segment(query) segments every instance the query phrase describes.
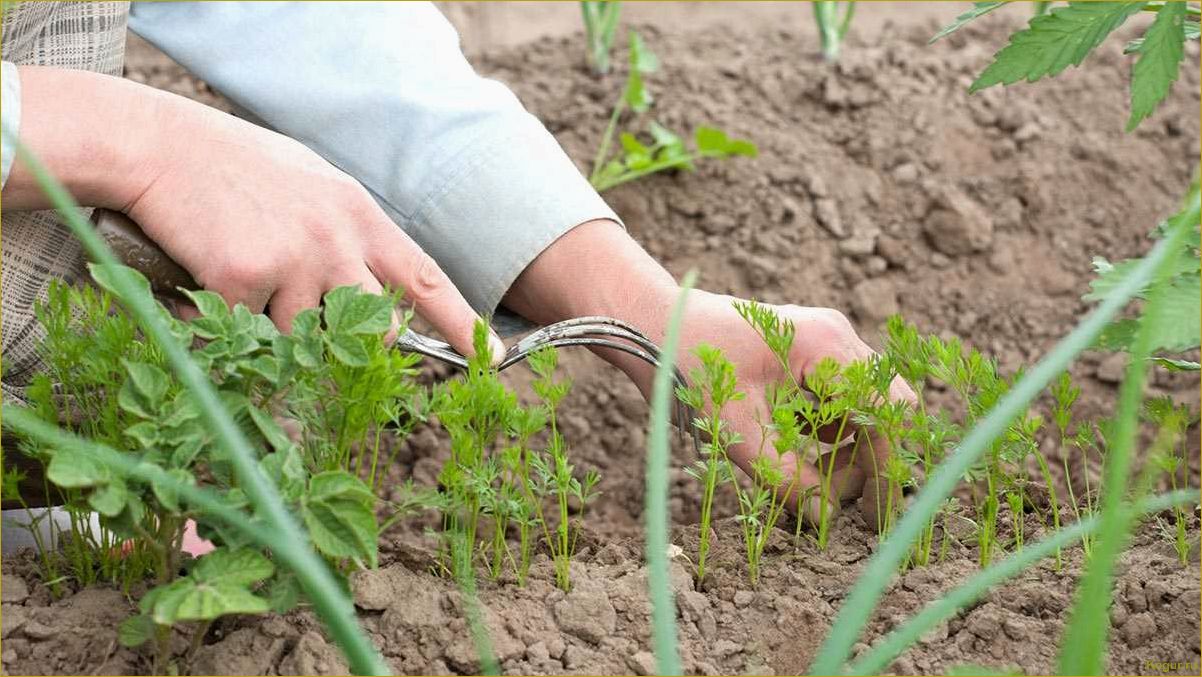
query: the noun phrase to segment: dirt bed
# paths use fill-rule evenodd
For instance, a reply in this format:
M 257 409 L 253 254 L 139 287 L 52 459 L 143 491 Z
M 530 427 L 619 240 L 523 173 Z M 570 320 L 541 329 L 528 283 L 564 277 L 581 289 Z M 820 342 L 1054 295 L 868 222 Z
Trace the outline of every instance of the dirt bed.
M 1143 253 L 1151 225 L 1173 211 L 1197 161 L 1199 145 L 1198 45 L 1190 43 L 1184 75 L 1163 109 L 1133 134 L 1124 134 L 1129 60 L 1119 54 L 1123 39 L 1108 41 L 1086 65 L 1049 82 L 966 95 L 967 86 L 1015 24 L 999 17 L 928 48 L 935 26 L 888 30 L 876 45 L 850 43 L 837 67 L 819 62 L 809 32 L 712 30 L 683 39 L 642 31 L 665 65 L 651 80 L 659 120 L 680 131 L 710 122 L 760 145 L 759 159 L 701 164 L 697 172 L 658 176 L 616 189 L 607 196 L 635 237 L 677 274 L 698 266 L 706 289 L 767 300 L 844 308 L 871 344 L 887 314 L 899 311 L 926 332 L 959 336 L 1012 369 L 1037 359 L 1082 316 L 1092 255 L 1122 258 Z M 554 589 L 550 563 L 541 557 L 525 589 L 504 580 L 479 584 L 494 648 L 507 674 L 652 672 L 641 536 L 646 406 L 633 386 L 586 354 L 565 359 L 577 386 L 566 403 L 561 426 L 582 468 L 596 468 L 603 477 L 569 595 Z M 845 594 L 875 547 L 875 535 L 852 510 L 841 514 L 831 549 L 821 553 L 782 534 L 768 548 L 759 589 L 747 583 L 730 495 L 722 497 L 712 575 L 699 587 L 690 573 L 698 511 L 696 482 L 677 470 L 672 475 L 673 540 L 684 552 L 673 564 L 685 671 L 701 673 L 797 674 L 805 670 Z M 358 573 L 353 584 L 364 624 L 398 673 L 469 673 L 479 669 L 455 585 L 432 574 L 433 546 L 413 520 L 386 534 L 380 570 Z M 121 591 L 89 588 L 53 602 L 26 557 L 4 561 L 2 664 L 7 674 L 73 673 L 128 674 L 147 671 L 147 657 L 116 644 L 115 624 L 135 607 Z M 1083 557 L 1074 547 L 1059 573 L 1046 561 L 947 622 L 889 668 L 896 673 L 933 673 L 967 663 L 1050 672 Z M 1199 573 L 1197 553 L 1182 567 L 1154 523 L 1142 527 L 1119 567 L 1109 670 L 1121 674 L 1197 673 L 1199 661 Z M 546 40 L 486 58 L 478 67 L 509 84 L 583 167 L 589 160 L 620 82 L 593 79 L 579 67 L 579 40 Z M 228 619 L 214 625 L 190 665 L 197 674 L 329 674 L 347 669 L 311 614 L 302 610 L 283 617 Z M 931 599 L 977 570 L 972 544 L 949 541 L 947 560 L 894 579 L 862 642 L 872 643 Z M 1090 419 L 1111 414 L 1123 362 L 1095 352 L 1072 369 L 1083 390 L 1078 415 Z M 434 430 L 420 430 L 404 443 L 394 477 L 432 484 L 447 448 Z M 218 100 L 203 85 L 168 67 L 141 68 L 135 58 L 130 75 L 209 101 Z M 1157 371 L 1150 390 L 1197 403 L 1198 379 Z M 1197 484 L 1198 432 L 1190 430 L 1190 483 Z M 674 467 L 691 462 L 693 450 L 677 444 Z M 950 394 L 932 392 L 934 403 L 950 403 Z M 190 639 L 178 634 L 180 653 Z

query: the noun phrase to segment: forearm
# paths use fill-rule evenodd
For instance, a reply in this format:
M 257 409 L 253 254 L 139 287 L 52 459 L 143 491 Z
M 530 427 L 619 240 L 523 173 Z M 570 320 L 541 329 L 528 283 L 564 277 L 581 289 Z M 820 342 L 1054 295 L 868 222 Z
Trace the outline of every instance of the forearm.
M 123 79 L 90 72 L 34 66 L 18 67 L 21 83 L 21 121 L 17 136 L 22 144 L 36 155 L 83 205 L 122 209 L 136 198 L 152 179 L 154 163 L 152 159 L 165 149 L 156 147 L 165 136 L 160 131 L 177 97 Z M 43 209 L 51 206 L 18 156 L 2 192 L 3 206 L 16 210 Z

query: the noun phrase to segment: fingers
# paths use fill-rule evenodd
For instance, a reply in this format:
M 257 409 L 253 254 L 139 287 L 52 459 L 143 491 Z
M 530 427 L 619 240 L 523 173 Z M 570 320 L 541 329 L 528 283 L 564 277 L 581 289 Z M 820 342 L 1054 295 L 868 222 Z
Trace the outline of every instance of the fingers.
M 297 285 L 284 288 L 276 292 L 270 300 L 269 315 L 281 332 L 291 334 L 293 321 L 298 313 L 305 309 L 317 307 L 321 300 L 321 291 L 314 289 L 308 289 Z
M 465 355 L 474 355 L 473 332 L 475 323 L 480 319 L 437 263 L 392 222 L 381 216 L 385 222 L 378 227 L 380 244 L 369 256 L 367 263 L 370 269 L 381 282 L 404 290 L 406 300 L 413 305 L 415 312 L 431 324 L 456 350 Z M 504 344 L 490 331 L 490 346 L 494 363 L 500 362 L 504 355 Z

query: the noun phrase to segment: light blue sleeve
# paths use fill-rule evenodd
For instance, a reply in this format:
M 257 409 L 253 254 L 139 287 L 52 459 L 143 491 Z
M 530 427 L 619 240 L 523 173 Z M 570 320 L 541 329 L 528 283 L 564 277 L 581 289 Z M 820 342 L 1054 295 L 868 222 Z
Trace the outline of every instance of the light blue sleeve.
M 0 123 L 4 132 L 0 137 L 0 189 L 7 183 L 15 157 L 15 142 L 19 133 L 21 113 L 20 81 L 18 71 L 14 63 L 5 61 L 0 64 Z
M 394 220 L 440 264 L 477 312 L 492 313 L 516 277 L 543 249 L 576 225 L 596 218 L 617 218 L 547 131 L 501 83 L 478 76 L 461 53 L 456 31 L 431 3 L 402 2 L 134 2 L 129 27 L 268 126 L 302 142 L 365 185 Z

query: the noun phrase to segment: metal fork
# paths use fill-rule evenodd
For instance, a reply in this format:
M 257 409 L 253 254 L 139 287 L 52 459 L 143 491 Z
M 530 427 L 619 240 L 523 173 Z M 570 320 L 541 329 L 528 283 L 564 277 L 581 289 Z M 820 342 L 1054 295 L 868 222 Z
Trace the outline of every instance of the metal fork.
M 525 360 L 531 352 L 543 347 L 593 346 L 619 350 L 658 368 L 661 360 L 661 352 L 658 346 L 633 326 L 614 318 L 591 316 L 566 320 L 542 327 L 526 335 L 508 349 L 497 370 L 502 371 Z M 92 218 L 94 225 L 122 263 L 138 270 L 145 275 L 156 292 L 177 296 L 179 288 L 196 289 L 201 288 L 191 276 L 150 239 L 133 220 L 121 213 L 105 209 L 95 209 Z M 394 346 L 403 351 L 420 354 L 461 369 L 468 368 L 468 359 L 447 343 L 406 329 L 396 340 Z M 700 440 L 692 421 L 696 412 L 674 397 L 674 422 L 680 431 L 691 433 L 695 447 L 699 448 Z M 687 387 L 687 380 L 679 369 L 674 368 L 674 381 L 677 386 Z

